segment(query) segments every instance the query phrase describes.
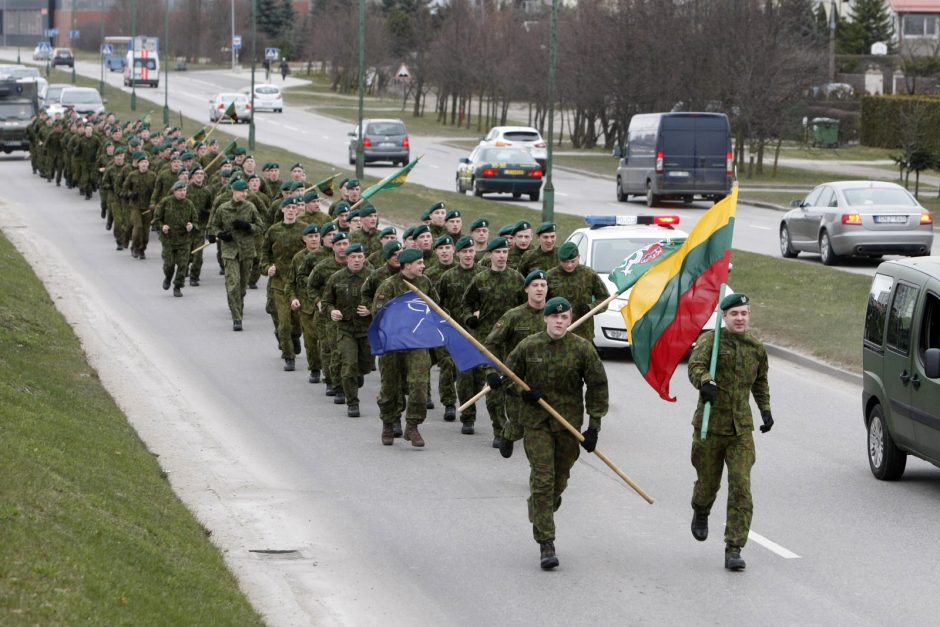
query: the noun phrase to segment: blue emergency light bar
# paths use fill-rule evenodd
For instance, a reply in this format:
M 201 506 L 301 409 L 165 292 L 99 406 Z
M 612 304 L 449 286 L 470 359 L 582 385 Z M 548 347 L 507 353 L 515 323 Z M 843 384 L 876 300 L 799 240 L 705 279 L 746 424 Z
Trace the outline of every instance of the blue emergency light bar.
M 671 228 L 679 224 L 680 220 L 679 216 L 673 215 L 654 216 L 646 215 L 587 215 L 585 221 L 588 225 L 594 228 L 609 226 L 655 225 Z

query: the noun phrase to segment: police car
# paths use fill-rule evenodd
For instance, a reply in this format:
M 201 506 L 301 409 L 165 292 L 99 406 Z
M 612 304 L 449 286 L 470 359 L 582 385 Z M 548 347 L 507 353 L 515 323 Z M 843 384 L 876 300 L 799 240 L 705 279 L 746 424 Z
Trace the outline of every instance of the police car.
M 581 264 L 589 266 L 599 274 L 612 295 L 617 289 L 608 275 L 629 256 L 641 248 L 664 239 L 685 239 L 689 234 L 676 228 L 680 221 L 679 216 L 673 215 L 649 216 L 622 216 L 587 216 L 586 221 L 589 226 L 575 230 L 566 241 L 573 242 L 578 248 Z M 625 322 L 620 312 L 627 303 L 630 289 L 612 301 L 606 309 L 595 315 L 594 320 L 595 335 L 594 344 L 599 349 L 624 349 L 629 347 Z M 712 330 L 720 316 L 717 312 L 702 329 Z M 729 287 L 726 292 L 733 293 Z

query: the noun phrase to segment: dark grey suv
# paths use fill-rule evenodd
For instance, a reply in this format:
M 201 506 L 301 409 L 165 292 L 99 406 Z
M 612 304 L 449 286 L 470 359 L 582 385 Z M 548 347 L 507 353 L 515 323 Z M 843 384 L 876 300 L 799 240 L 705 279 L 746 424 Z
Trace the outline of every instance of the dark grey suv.
M 399 119 L 367 119 L 362 121 L 365 131 L 363 138 L 364 163 L 380 161 L 389 161 L 403 165 L 407 164 L 410 159 L 410 144 L 406 128 L 403 121 Z M 349 132 L 348 153 L 350 166 L 355 164 L 359 135 L 359 128 Z

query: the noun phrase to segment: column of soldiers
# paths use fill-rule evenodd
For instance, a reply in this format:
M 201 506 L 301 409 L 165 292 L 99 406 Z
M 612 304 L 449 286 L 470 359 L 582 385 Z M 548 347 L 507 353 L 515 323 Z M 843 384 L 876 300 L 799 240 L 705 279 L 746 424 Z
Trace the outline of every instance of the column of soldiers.
M 120 123 L 113 115 L 80 118 L 76 113 L 51 118 L 42 112 L 30 126 L 30 161 L 34 173 L 60 186 L 62 178 L 88 200 L 99 190 L 102 216 L 119 252 L 129 248 L 133 257 L 144 261 L 152 228 L 161 238 L 164 288 L 180 298 L 187 278 L 191 287 L 199 287 L 205 247 L 215 243 L 234 332 L 243 330 L 245 296 L 266 276 L 266 304 L 284 371 L 295 371 L 297 355 L 304 354 L 310 384 L 324 384 L 325 393 L 352 418 L 363 414 L 361 393 L 366 377 L 378 369 L 379 389 L 377 400 L 382 445 L 391 446 L 398 437 L 418 448 L 427 445 L 419 429 L 434 406 L 430 393 L 432 367 L 438 365 L 438 392 L 445 422 L 460 421 L 460 434 L 475 434 L 477 407 L 473 403 L 458 414 L 456 409 L 489 385 L 485 403 L 493 434 L 492 446 L 508 459 L 521 439 L 531 468 L 529 514 L 543 569 L 556 567 L 554 515 L 579 452 L 578 441 L 551 419 L 538 403 L 545 395 L 579 430 L 588 415 L 582 447 L 592 452 L 607 408 L 607 379 L 592 344 L 593 326 L 590 319 L 570 334 L 567 327 L 609 293 L 597 273 L 581 263 L 577 247 L 570 243 L 556 246 L 555 224 L 520 222 L 502 226 L 492 238 L 488 219 L 473 219 L 465 234 L 462 211 L 436 202 L 400 234 L 395 226 L 380 227 L 377 207 L 362 200 L 359 180 L 341 180 L 338 200 L 325 210 L 317 189 L 308 186 L 304 164 L 292 164 L 289 179 L 282 182 L 278 163 L 259 164 L 243 147 L 224 155 L 217 141 L 190 141 L 174 128 L 154 132 L 143 122 Z M 523 392 L 493 369 L 479 368 L 459 373 L 447 351 L 419 349 L 388 353 L 373 360 L 366 336 L 371 321 L 386 303 L 409 291 L 405 280 L 419 287 L 526 381 L 531 389 Z M 697 501 L 692 533 L 702 539 L 713 494 Z M 742 568 L 739 532 L 729 567 Z

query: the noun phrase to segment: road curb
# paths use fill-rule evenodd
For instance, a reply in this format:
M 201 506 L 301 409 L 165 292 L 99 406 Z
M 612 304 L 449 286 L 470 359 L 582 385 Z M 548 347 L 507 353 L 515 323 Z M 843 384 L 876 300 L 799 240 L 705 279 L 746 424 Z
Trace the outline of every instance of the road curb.
M 786 360 L 794 364 L 838 379 L 847 383 L 861 385 L 863 380 L 861 375 L 818 360 L 787 348 L 771 344 L 765 342 L 764 344 L 768 354 L 772 356 Z

